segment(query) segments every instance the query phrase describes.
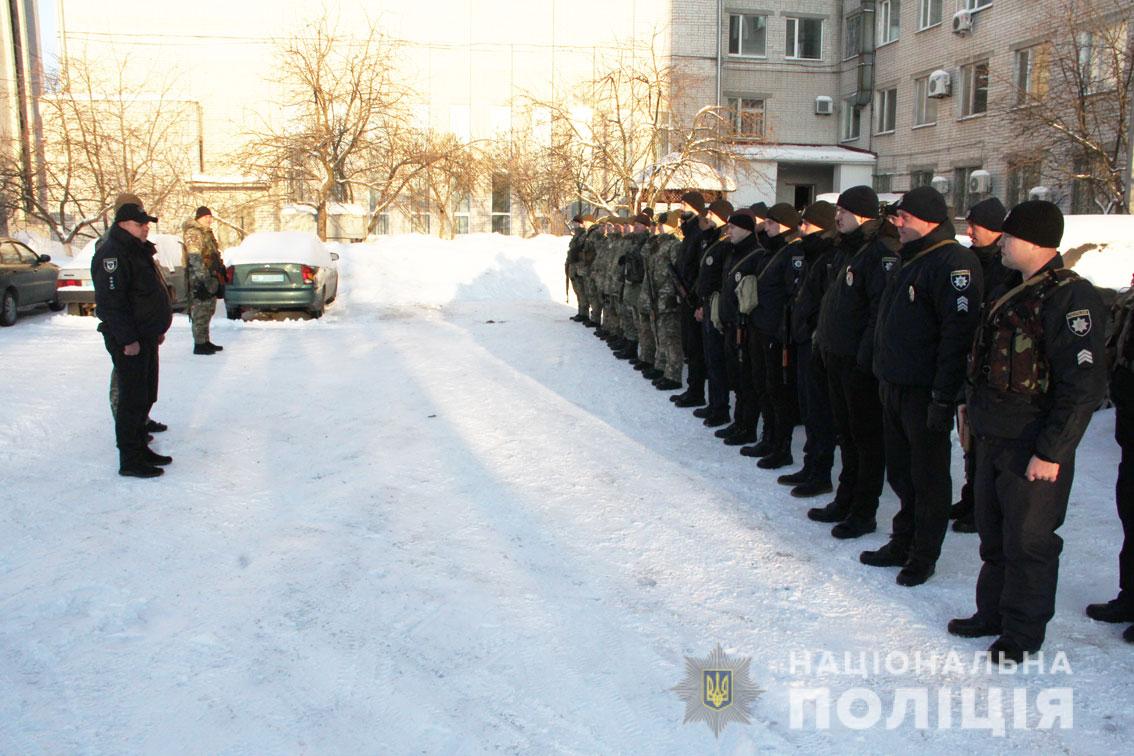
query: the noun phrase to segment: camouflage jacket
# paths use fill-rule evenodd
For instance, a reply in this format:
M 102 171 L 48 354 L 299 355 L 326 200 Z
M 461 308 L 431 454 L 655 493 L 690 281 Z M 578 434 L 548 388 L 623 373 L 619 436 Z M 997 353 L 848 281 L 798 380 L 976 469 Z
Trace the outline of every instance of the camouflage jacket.
M 676 312 L 679 308 L 679 302 L 673 272 L 677 265 L 683 245 L 683 240 L 675 235 L 665 234 L 660 236 L 658 251 L 654 259 L 654 267 L 652 273 L 653 288 L 657 300 L 656 305 L 658 313 Z
M 216 239 L 211 230 L 194 219 L 184 222 L 182 229 L 182 237 L 185 250 L 188 281 L 191 293 L 201 289 L 214 296 L 218 291 L 224 268 Z

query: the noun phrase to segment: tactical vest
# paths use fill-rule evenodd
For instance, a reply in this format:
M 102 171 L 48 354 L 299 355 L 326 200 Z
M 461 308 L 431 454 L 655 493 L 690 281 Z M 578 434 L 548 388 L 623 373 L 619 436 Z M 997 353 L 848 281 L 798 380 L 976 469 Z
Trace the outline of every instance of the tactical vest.
M 1057 267 L 1014 288 L 993 304 L 974 342 L 969 364 L 969 380 L 974 384 L 982 382 L 997 391 L 1032 396 L 1046 394 L 1050 384 L 1050 367 L 1042 346 L 1044 330 L 1042 311 L 1044 301 L 1056 289 L 1079 278 L 1072 270 Z

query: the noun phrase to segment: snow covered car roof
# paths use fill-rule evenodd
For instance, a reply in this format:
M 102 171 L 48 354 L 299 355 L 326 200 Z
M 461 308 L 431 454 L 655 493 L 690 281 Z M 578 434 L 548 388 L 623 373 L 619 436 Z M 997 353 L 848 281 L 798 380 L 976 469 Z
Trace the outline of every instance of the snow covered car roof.
M 162 267 L 172 271 L 183 264 L 183 250 L 180 238 L 173 234 L 151 233 L 147 239 L 157 247 L 157 258 Z M 88 242 L 77 255 L 68 262 L 60 265 L 61 269 L 80 269 L 89 270 L 92 262 L 97 239 Z
M 307 232 L 288 231 L 284 232 L 259 232 L 248 235 L 238 246 L 224 250 L 223 256 L 226 265 L 235 265 L 269 263 L 294 263 L 308 265 L 315 267 L 335 267 L 330 251 L 315 234 Z

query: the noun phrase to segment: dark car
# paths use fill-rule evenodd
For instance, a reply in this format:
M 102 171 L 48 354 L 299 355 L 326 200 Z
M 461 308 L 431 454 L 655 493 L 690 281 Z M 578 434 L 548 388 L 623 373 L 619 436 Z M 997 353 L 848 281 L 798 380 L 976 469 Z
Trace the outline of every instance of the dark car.
M 45 305 L 56 311 L 61 309 L 55 289 L 60 267 L 51 263 L 48 255 L 38 254 L 22 243 L 13 239 L 0 237 L 0 326 L 11 326 L 17 321 L 20 311 L 36 306 Z

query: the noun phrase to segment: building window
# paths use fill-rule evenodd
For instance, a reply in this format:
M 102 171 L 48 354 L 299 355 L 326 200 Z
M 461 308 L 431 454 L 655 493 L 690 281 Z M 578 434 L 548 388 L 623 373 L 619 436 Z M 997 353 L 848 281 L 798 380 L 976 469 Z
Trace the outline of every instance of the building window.
M 470 230 L 470 219 L 471 201 L 469 196 L 467 195 L 457 200 L 454 207 L 454 230 L 456 234 L 468 234 Z
M 923 30 L 931 27 L 940 24 L 942 20 L 942 0 L 919 0 L 919 30 Z
M 511 204 L 510 183 L 508 177 L 504 174 L 494 174 L 492 178 L 492 232 L 506 235 L 510 235 L 510 222 Z
M 935 124 L 937 119 L 937 99 L 928 97 L 929 77 L 924 77 L 915 80 L 914 85 L 915 103 L 914 126 L 925 126 Z
M 787 59 L 810 60 L 822 60 L 822 42 L 823 20 L 814 18 L 801 18 L 787 17 L 786 54 Z
M 964 8 L 970 10 L 977 10 L 991 5 L 993 0 L 964 0 Z
M 736 56 L 757 57 L 766 57 L 766 45 L 767 17 L 762 15 L 736 14 L 729 14 L 729 31 L 728 54 Z
M 969 193 L 969 180 L 973 172 L 980 168 L 974 167 L 955 168 L 954 175 L 954 183 L 952 192 L 954 199 L 954 217 L 964 217 L 972 204 L 985 198 L 981 195 L 973 195 Z
M 388 212 L 383 212 L 378 215 L 378 219 L 376 224 L 374 233 L 377 235 L 387 235 L 390 233 L 389 214 Z
M 757 98 L 727 97 L 727 103 L 732 121 L 735 135 L 760 138 L 764 137 L 765 121 L 765 100 Z
M 892 174 L 878 174 L 874 176 L 874 188 L 877 193 L 888 193 L 892 191 Z
M 1127 26 L 1125 22 L 1104 30 L 1081 32 L 1076 37 L 1076 44 L 1078 48 L 1078 72 L 1083 89 L 1083 94 L 1092 94 L 1115 89 L 1120 78 L 1124 62 L 1127 58 Z
M 842 125 L 842 141 L 852 141 L 858 139 L 860 135 L 861 125 L 861 110 L 853 104 L 853 100 L 848 99 L 844 101 Z
M 844 60 L 853 58 L 859 55 L 863 52 L 863 28 L 864 16 L 861 12 L 846 18 Z
M 898 40 L 900 32 L 900 0 L 881 0 L 878 5 L 879 28 L 878 33 L 879 44 L 885 44 Z
M 1031 189 L 1041 184 L 1041 170 L 1042 166 L 1039 161 L 1015 161 L 1008 164 L 1006 183 L 1006 199 L 1008 206 L 1012 207 L 1028 199 Z
M 961 70 L 962 100 L 961 105 L 962 109 L 961 116 L 966 117 L 987 112 L 988 104 L 989 62 L 987 60 L 963 66 Z
M 1042 97 L 1047 93 L 1047 61 L 1046 46 L 1037 46 L 1016 51 L 1015 59 L 1016 105 L 1023 105 Z
M 891 88 L 877 91 L 875 100 L 876 122 L 876 134 L 892 133 L 895 129 L 896 123 L 897 101 L 897 88 Z
M 910 172 L 910 190 L 924 186 L 932 186 L 932 180 L 935 173 L 931 170 L 919 170 Z

